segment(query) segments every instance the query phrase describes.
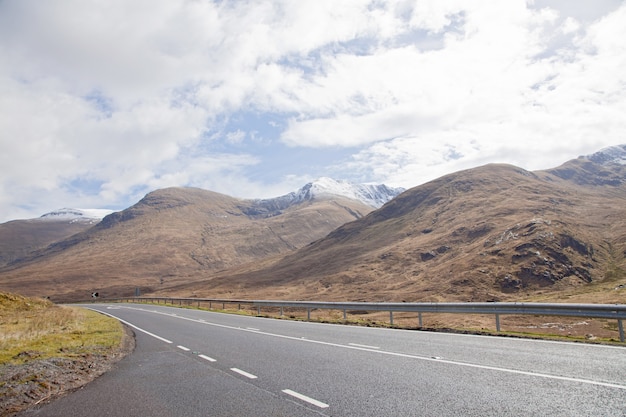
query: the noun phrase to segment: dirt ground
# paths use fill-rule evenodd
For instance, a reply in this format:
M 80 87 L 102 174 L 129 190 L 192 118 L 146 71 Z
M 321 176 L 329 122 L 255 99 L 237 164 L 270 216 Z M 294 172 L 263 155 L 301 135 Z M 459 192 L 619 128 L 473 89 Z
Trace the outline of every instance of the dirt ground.
M 135 346 L 134 334 L 126 327 L 125 332 L 121 346 L 115 350 L 106 354 L 89 354 L 74 358 L 54 358 L 43 360 L 32 359 L 21 365 L 6 365 L 0 366 L 0 417 L 9 417 L 33 406 L 54 400 L 79 388 L 111 369 L 113 365 L 133 350 Z M 22 354 L 28 356 L 28 351 Z

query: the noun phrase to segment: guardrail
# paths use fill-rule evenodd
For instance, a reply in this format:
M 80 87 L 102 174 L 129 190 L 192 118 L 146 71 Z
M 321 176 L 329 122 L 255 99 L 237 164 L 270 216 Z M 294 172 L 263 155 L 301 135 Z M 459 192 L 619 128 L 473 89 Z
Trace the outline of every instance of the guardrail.
M 507 302 L 459 303 L 379 303 L 357 302 L 332 302 L 298 301 L 214 299 L 194 298 L 142 297 L 119 298 L 110 301 L 149 302 L 180 303 L 197 303 L 199 308 L 201 303 L 208 303 L 210 309 L 213 303 L 222 304 L 222 309 L 227 304 L 237 304 L 240 310 L 242 304 L 250 305 L 256 308 L 259 315 L 262 307 L 280 308 L 281 317 L 285 308 L 295 308 L 306 309 L 308 321 L 312 310 L 316 309 L 337 310 L 343 311 L 344 321 L 348 311 L 388 311 L 390 324 L 393 324 L 393 312 L 413 312 L 418 314 L 419 327 L 422 327 L 422 313 L 495 314 L 496 330 L 500 332 L 500 315 L 568 316 L 573 317 L 617 319 L 620 341 L 625 342 L 623 321 L 626 317 L 626 304 L 571 304 L 549 303 L 511 303 Z

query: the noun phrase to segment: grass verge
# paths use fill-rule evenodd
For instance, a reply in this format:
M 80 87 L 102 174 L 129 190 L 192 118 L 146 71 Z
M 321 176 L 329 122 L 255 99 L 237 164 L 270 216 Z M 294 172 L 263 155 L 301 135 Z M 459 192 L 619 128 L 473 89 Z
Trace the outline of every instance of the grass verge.
M 90 310 L 74 307 L 55 305 L 47 300 L 31 298 L 0 292 L 0 417 L 11 416 L 26 409 L 51 400 L 82 386 L 111 368 L 112 364 L 131 351 L 134 346 L 134 340 L 117 320 Z
M 69 358 L 96 353 L 105 353 L 120 345 L 123 334 L 123 327 L 117 320 L 92 311 L 76 307 L 54 305 L 46 300 L 27 298 L 12 294 L 0 293 L 0 364 L 21 364 L 34 359 L 45 359 L 53 357 L 62 357 Z

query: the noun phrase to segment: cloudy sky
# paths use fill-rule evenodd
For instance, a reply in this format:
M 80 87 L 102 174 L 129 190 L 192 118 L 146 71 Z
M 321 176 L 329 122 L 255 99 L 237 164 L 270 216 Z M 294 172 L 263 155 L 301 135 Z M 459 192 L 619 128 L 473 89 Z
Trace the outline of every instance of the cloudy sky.
M 626 141 L 626 2 L 611 0 L 404 1 L 302 0 L 265 1 L 153 0 L 1 0 L 0 9 L 0 220 L 35 217 L 61 207 L 122 209 L 135 203 L 149 191 L 170 186 L 194 186 L 244 198 L 274 197 L 292 191 L 320 176 L 409 188 L 454 171 L 493 162 L 511 163 L 532 170 L 554 167 L 570 159 Z

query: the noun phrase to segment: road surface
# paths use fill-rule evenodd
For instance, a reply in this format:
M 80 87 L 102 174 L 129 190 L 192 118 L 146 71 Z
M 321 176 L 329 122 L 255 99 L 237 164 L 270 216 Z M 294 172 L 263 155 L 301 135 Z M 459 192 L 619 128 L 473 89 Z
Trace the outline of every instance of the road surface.
M 149 305 L 125 304 L 92 304 L 85 306 L 117 318 L 132 328 L 136 336 L 136 350 L 116 365 L 114 369 L 81 389 L 52 403 L 19 415 L 28 416 L 360 416 L 626 416 L 626 347 L 596 345 L 347 326 L 269 319 Z

